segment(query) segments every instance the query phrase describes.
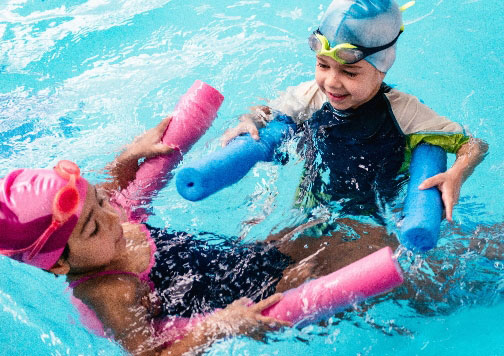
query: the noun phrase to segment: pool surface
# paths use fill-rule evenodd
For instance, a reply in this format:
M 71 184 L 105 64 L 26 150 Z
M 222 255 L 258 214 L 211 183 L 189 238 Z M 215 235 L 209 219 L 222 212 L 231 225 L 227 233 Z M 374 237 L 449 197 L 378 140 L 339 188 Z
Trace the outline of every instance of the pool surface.
M 2 0 L 0 4 L 0 176 L 19 167 L 50 167 L 63 157 L 77 162 L 91 182 L 100 182 L 105 176 L 102 169 L 134 136 L 156 124 L 173 109 L 179 97 L 199 78 L 223 92 L 225 100 L 213 125 L 184 158 L 187 162 L 219 148 L 219 137 L 251 105 L 262 104 L 287 87 L 314 78 L 314 58 L 306 42 L 330 1 L 276 1 L 84 0 Z M 443 223 L 439 247 L 420 257 L 404 252 L 399 259 L 407 277 L 415 275 L 419 293 L 408 301 L 396 301 L 383 295 L 330 319 L 327 326 L 314 325 L 269 335 L 263 343 L 242 337 L 217 342 L 209 350 L 208 355 L 441 355 L 504 355 L 504 342 L 501 317 L 504 313 L 504 259 L 501 252 L 492 258 L 459 250 L 468 238 L 478 239 L 486 248 L 503 242 L 504 228 L 497 225 L 504 221 L 504 148 L 501 144 L 504 78 L 504 47 L 502 43 L 504 2 L 476 0 L 422 0 L 404 13 L 405 31 L 399 40 L 398 57 L 385 82 L 417 97 L 439 113 L 463 124 L 467 130 L 490 144 L 489 155 L 462 187 L 460 202 L 454 210 L 454 224 Z M 111 341 L 93 336 L 81 325 L 71 304 L 64 280 L 0 256 L 0 355 L 122 355 L 121 349 Z M 282 167 L 269 163 L 258 164 L 242 181 L 198 203 L 188 202 L 178 195 L 172 180 L 153 202 L 150 224 L 194 232 L 203 229 L 230 236 L 240 236 L 245 241 L 259 240 L 301 219 L 291 206 L 303 161 L 292 160 Z M 448 287 L 444 300 L 429 299 L 428 289 Z M 434 265 L 448 272 L 449 278 L 443 281 L 431 272 Z M 392 233 L 396 230 L 393 213 L 387 224 Z M 423 314 L 414 305 L 423 305 Z

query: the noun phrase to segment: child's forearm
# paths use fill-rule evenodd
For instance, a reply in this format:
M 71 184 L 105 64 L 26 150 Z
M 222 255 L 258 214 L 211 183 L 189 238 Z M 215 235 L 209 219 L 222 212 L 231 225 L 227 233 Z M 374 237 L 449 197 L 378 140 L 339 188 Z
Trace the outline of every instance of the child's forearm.
M 160 356 L 179 356 L 191 352 L 191 355 L 198 355 L 204 352 L 216 340 L 225 336 L 220 330 L 218 325 L 212 322 L 211 316 L 207 319 L 199 324 L 181 339 L 176 341 L 167 348 L 161 351 Z
M 139 168 L 139 160 L 172 153 L 174 148 L 164 144 L 161 140 L 171 120 L 170 116 L 164 119 L 155 127 L 147 131 L 133 140 L 133 142 L 126 146 L 120 155 L 112 162 L 106 168 L 112 179 L 112 180 L 104 184 L 103 187 L 110 192 L 114 190 L 123 189 L 127 187 L 129 183 L 133 181 Z
M 460 177 L 463 183 L 473 172 L 476 167 L 482 162 L 485 157 L 488 150 L 488 146 L 487 143 L 479 139 L 471 138 L 468 142 L 461 146 L 456 155 L 457 157 L 453 165 L 449 170 L 454 174 Z
M 107 165 L 106 169 L 111 178 L 110 181 L 101 185 L 108 191 L 112 191 L 126 188 L 130 182 L 134 180 L 139 167 L 138 161 L 143 156 L 137 152 L 128 145 L 116 159 L 115 157 L 114 161 Z
M 290 322 L 278 320 L 271 317 L 261 315 L 264 310 L 277 303 L 282 299 L 282 294 L 277 293 L 255 304 L 249 298 L 242 298 L 233 302 L 225 308 L 217 311 L 208 316 L 205 320 L 197 325 L 185 336 L 182 339 L 175 342 L 168 348 L 162 351 L 161 355 L 182 355 L 188 352 L 192 354 L 199 354 L 203 352 L 216 340 L 241 334 L 246 335 L 254 331 L 268 331 L 283 326 L 293 326 Z

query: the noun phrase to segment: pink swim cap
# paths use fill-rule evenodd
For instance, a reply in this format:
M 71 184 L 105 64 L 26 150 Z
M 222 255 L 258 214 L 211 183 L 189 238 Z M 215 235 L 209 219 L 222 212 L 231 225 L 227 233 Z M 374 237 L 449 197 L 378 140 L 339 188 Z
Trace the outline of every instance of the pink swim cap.
M 40 241 L 40 238 L 53 223 L 53 208 L 55 195 L 69 184 L 69 179 L 62 178 L 55 170 L 43 169 L 21 169 L 13 171 L 0 181 L 0 253 L 22 262 L 44 269 L 50 269 L 59 259 L 75 226 L 82 211 L 86 196 L 88 183 L 85 179 L 78 177 L 75 181 L 75 187 L 78 193 L 77 205 L 71 216 L 61 225 L 49 234 L 46 241 Z M 68 161 L 60 161 L 60 163 L 73 165 L 79 171 L 76 165 Z M 66 209 L 63 195 L 63 199 L 59 199 L 62 207 Z M 32 246 L 38 239 L 42 246 Z M 29 248 L 25 251 L 19 252 L 12 251 Z

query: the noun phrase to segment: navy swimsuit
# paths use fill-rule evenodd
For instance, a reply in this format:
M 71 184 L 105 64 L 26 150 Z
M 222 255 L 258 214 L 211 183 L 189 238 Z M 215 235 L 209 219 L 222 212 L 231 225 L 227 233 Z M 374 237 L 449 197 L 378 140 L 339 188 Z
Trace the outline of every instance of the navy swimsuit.
M 327 101 L 301 128 L 304 132 L 304 141 L 305 169 L 298 198 L 300 204 L 308 193 L 320 203 L 340 200 L 344 213 L 359 215 L 373 215 L 376 210 L 377 193 L 381 199 L 388 200 L 394 198 L 405 177 L 397 177 L 404 160 L 405 136 L 400 129 L 384 93 L 391 89 L 383 84 L 375 97 L 355 110 L 336 111 Z
M 188 317 L 193 314 L 210 312 L 217 308 L 221 308 L 242 297 L 248 297 L 256 301 L 263 299 L 274 294 L 276 285 L 282 277 L 283 270 L 291 263 L 290 258 L 271 245 L 263 243 L 242 244 L 233 242 L 211 234 L 201 234 L 197 236 L 191 236 L 185 233 L 167 231 L 147 226 L 156 245 L 155 262 L 149 276 L 162 300 L 163 315 L 176 315 Z

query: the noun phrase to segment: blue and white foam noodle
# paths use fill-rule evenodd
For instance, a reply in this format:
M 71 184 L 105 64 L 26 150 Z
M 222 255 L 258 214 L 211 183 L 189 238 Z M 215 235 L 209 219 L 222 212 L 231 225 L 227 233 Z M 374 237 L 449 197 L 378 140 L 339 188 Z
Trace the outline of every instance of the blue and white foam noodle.
M 447 162 L 447 155 L 444 149 L 438 146 L 426 144 L 420 144 L 413 151 L 410 167 L 410 179 L 409 183 L 403 211 L 404 218 L 401 225 L 400 236 L 401 243 L 410 249 L 420 252 L 426 251 L 435 247 L 439 238 L 443 209 L 443 205 L 440 193 L 436 186 L 425 190 L 418 189 L 418 187 L 424 180 L 433 176 L 446 170 Z
M 278 117 L 259 131 L 260 140 L 256 141 L 249 135 L 238 136 L 222 149 L 216 151 L 204 158 L 187 165 L 176 174 L 176 186 L 180 195 L 189 201 L 199 201 L 242 179 L 255 164 L 260 161 L 272 161 L 275 150 L 295 128 L 295 124 L 286 122 Z

